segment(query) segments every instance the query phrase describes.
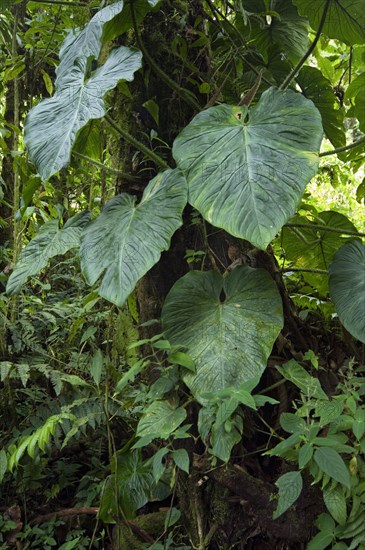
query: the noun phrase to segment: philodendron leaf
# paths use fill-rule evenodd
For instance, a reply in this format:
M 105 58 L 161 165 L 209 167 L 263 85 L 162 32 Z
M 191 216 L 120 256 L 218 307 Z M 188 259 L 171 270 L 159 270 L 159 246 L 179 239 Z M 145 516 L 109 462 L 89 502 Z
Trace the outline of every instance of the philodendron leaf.
M 192 271 L 177 281 L 166 298 L 162 312 L 162 323 L 166 336 L 171 344 L 184 346 L 196 364 L 196 373 L 185 371 L 183 375 L 184 380 L 196 397 L 207 392 L 215 392 L 231 386 L 235 387 L 244 382 L 262 374 L 273 345 L 283 325 L 282 306 L 280 295 L 272 279 L 265 270 L 242 266 L 235 269 L 225 278 L 217 272 L 206 272 Z
M 56 91 L 55 95 L 40 102 L 30 111 L 26 119 L 24 139 L 29 151 L 30 157 L 37 167 L 42 180 L 46 180 L 69 162 L 70 156 L 78 131 L 86 125 L 89 120 L 103 117 L 106 113 L 103 98 L 107 91 L 113 89 L 120 80 L 133 81 L 134 72 L 141 67 L 141 52 L 122 46 L 113 50 L 104 64 L 92 74 L 90 65 L 92 58 L 97 58 L 100 52 L 103 24 L 115 16 L 124 4 L 121 2 L 99 11 L 86 27 L 77 34 L 70 33 L 63 44 L 60 53 L 60 64 L 57 70 Z
M 159 259 L 162 251 L 168 249 L 172 235 L 182 224 L 181 214 L 186 203 L 186 182 L 180 170 L 168 170 L 157 175 L 147 186 L 140 202 L 136 206 L 136 197 L 126 194 L 118 195 L 109 202 L 95 222 L 84 232 L 81 242 L 80 254 L 82 271 L 88 283 L 92 286 L 103 273 L 103 277 L 98 294 L 120 307 L 129 296 L 138 281 Z
M 329 280 L 330 290 L 330 294 L 335 306 L 336 311 L 344 327 L 356 338 L 365 344 L 365 246 L 358 241 L 352 241 L 342 246 L 335 255 L 334 259 L 329 270 L 330 276 Z
M 186 410 L 182 407 L 175 407 L 168 402 L 169 401 L 156 400 L 147 408 L 138 424 L 136 435 L 140 437 L 148 436 L 152 438 L 156 438 L 167 439 L 171 433 L 175 431 L 186 418 Z
M 365 13 L 363 0 L 293 0 L 293 3 L 297 6 L 299 11 L 302 15 L 307 16 L 311 25 L 314 30 L 318 30 L 324 11 L 329 4 L 322 32 L 330 38 L 335 38 L 350 45 L 359 44 L 363 44 L 365 40 Z
M 48 264 L 49 260 L 55 256 L 64 254 L 71 249 L 79 246 L 81 236 L 83 229 L 90 219 L 90 213 L 82 213 L 73 217 L 66 223 L 62 229 L 59 228 L 59 220 L 55 219 L 45 223 L 40 229 L 38 233 L 21 252 L 19 260 L 9 278 L 6 289 L 7 293 L 12 294 L 19 292 L 22 286 L 29 277 L 36 275 Z
M 282 91 L 272 88 L 264 92 L 255 107 L 220 105 L 200 112 L 175 140 L 173 148 L 174 158 L 187 177 L 189 193 L 188 200 L 210 223 L 227 231 L 233 235 L 247 240 L 259 248 L 265 249 L 278 231 L 294 212 L 306 185 L 317 172 L 318 164 L 318 153 L 323 133 L 320 113 L 311 101 L 291 90 Z

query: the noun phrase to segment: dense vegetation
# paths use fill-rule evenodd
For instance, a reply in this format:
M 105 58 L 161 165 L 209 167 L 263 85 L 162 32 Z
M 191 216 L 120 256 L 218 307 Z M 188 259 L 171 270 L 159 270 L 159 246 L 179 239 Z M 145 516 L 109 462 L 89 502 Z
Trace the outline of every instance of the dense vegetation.
M 365 210 L 365 12 L 362 0 L 136 0 L 119 1 L 3 0 L 0 4 L 1 105 L 0 122 L 1 173 L 0 384 L 0 548 L 200 549 L 250 549 L 293 548 L 350 550 L 365 549 Z

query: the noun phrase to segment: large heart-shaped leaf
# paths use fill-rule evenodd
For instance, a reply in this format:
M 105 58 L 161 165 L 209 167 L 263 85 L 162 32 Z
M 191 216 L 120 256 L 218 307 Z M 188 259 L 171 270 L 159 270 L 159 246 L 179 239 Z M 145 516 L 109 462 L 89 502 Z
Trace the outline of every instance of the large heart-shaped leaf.
M 334 211 L 326 211 L 318 214 L 313 222 L 303 216 L 296 215 L 289 222 L 294 227 L 284 227 L 281 234 L 280 242 L 285 254 L 285 258 L 291 262 L 294 267 L 306 269 L 315 269 L 328 270 L 336 252 L 350 238 L 345 234 L 349 232 L 357 233 L 356 228 L 346 216 Z M 309 272 L 302 272 L 303 278 L 318 290 L 322 295 L 328 292 L 328 276 Z M 297 227 L 302 224 L 307 225 L 307 227 Z M 318 227 L 323 226 L 323 231 Z M 344 234 L 340 233 L 344 230 Z
M 313 101 L 321 114 L 324 131 L 327 137 L 335 147 L 341 147 L 346 145 L 346 136 L 343 124 L 344 116 L 343 110 L 340 109 L 337 99 L 335 95 L 330 81 L 322 75 L 322 74 L 317 68 L 309 66 L 304 66 L 297 77 L 297 81 L 305 96 Z
M 324 25 L 322 32 L 331 38 L 335 38 L 344 42 L 350 45 L 359 44 L 363 44 L 365 40 L 365 12 L 363 0 L 292 0 L 302 15 L 307 16 L 313 29 L 317 31 L 327 3 L 329 2 L 329 5 Z
M 184 372 L 184 381 L 196 396 L 208 392 L 216 392 L 224 388 L 238 385 L 262 373 L 275 340 L 283 326 L 282 307 L 280 295 L 272 279 L 265 270 L 243 266 L 235 269 L 226 277 L 222 277 L 218 272 L 204 272 L 192 271 L 177 281 L 169 293 L 163 306 L 162 317 L 163 328 L 170 343 L 185 347 L 196 364 L 196 373 Z
M 173 153 L 178 165 L 186 175 L 189 187 L 189 202 L 211 223 L 226 230 L 233 235 L 247 240 L 263 250 L 293 213 L 307 184 L 318 170 L 318 152 L 323 133 L 320 114 L 311 101 L 291 90 L 281 91 L 271 88 L 264 92 L 255 107 L 222 105 L 210 108 L 198 114 L 174 141 Z
M 19 292 L 22 286 L 30 276 L 37 275 L 48 263 L 51 258 L 55 256 L 64 254 L 71 249 L 79 246 L 81 234 L 84 227 L 90 220 L 90 215 L 83 213 L 75 216 L 68 221 L 61 230 L 59 227 L 59 220 L 55 219 L 45 223 L 40 229 L 38 233 L 21 252 L 20 257 L 8 281 L 6 291 L 11 294 Z
M 68 163 L 73 145 L 78 131 L 91 119 L 100 118 L 105 115 L 105 107 L 103 99 L 105 93 L 115 87 L 119 80 L 132 80 L 135 71 L 141 67 L 141 53 L 122 46 L 112 51 L 104 66 L 97 69 L 88 80 L 86 58 L 79 60 L 69 68 L 69 72 L 62 77 L 62 88 L 58 87 L 55 95 L 42 101 L 30 111 L 27 117 L 25 127 L 25 140 L 31 159 L 36 165 L 43 180 L 47 179 Z
M 140 203 L 136 206 L 136 197 L 126 194 L 118 195 L 108 203 L 100 216 L 85 232 L 82 238 L 80 252 L 82 271 L 88 283 L 93 285 L 104 272 L 103 278 L 99 291 L 100 295 L 117 305 L 122 305 L 134 288 L 138 280 L 159 260 L 161 252 L 168 249 L 172 235 L 182 224 L 181 215 L 187 199 L 186 181 L 180 170 L 168 170 L 157 175 L 146 188 Z
M 330 267 L 330 293 L 340 320 L 348 331 L 356 338 L 365 344 L 365 246 L 357 241 L 352 241 L 344 245 L 338 250 Z
M 264 58 L 267 63 L 268 59 L 268 51 L 273 44 L 280 46 L 280 53 L 289 59 L 292 63 L 296 63 L 306 52 L 308 48 L 308 31 L 309 25 L 307 19 L 299 15 L 296 7 L 289 0 L 274 0 L 271 4 L 271 10 L 272 15 L 269 23 L 268 23 L 256 33 L 251 32 L 251 40 L 257 47 L 260 53 Z M 255 11 L 260 8 L 258 5 Z

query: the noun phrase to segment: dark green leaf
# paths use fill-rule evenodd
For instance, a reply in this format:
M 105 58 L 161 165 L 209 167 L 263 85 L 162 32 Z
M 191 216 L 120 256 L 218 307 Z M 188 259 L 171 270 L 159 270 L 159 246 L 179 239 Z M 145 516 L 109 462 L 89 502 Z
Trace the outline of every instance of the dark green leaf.
M 321 470 L 335 480 L 349 488 L 350 488 L 350 478 L 349 471 L 346 465 L 340 455 L 335 450 L 330 447 L 321 447 L 317 448 L 314 454 L 314 459 L 317 464 Z
M 279 488 L 278 495 L 279 498 L 277 507 L 273 514 L 273 519 L 276 519 L 284 513 L 299 497 L 302 490 L 303 484 L 302 476 L 300 472 L 289 472 L 284 474 L 277 480 L 275 484 Z

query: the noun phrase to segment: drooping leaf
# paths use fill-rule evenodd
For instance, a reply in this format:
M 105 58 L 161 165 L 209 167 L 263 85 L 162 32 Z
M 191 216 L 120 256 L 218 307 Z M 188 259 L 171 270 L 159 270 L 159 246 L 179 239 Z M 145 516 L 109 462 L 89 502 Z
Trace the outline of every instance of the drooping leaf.
M 346 498 L 342 489 L 341 486 L 335 486 L 331 485 L 323 488 L 323 499 L 326 506 L 328 510 L 334 519 L 341 525 L 345 525 L 347 517 Z
M 298 363 L 294 360 L 291 360 L 282 366 L 276 366 L 277 369 L 283 377 L 293 383 L 306 395 L 319 399 L 328 400 L 326 393 L 323 390 L 318 379 L 312 376 Z
M 342 458 L 337 451 L 330 447 L 320 447 L 315 450 L 314 455 L 314 459 L 317 464 L 322 471 L 329 476 L 335 480 L 349 488 L 350 488 L 350 478 L 349 471 L 345 463 Z
M 299 497 L 303 487 L 303 482 L 302 477 L 300 472 L 288 472 L 279 477 L 275 484 L 278 488 L 278 496 L 279 498 L 277 507 L 273 514 L 273 519 L 276 519 L 284 513 Z
M 172 455 L 173 460 L 177 466 L 179 468 L 187 473 L 189 473 L 190 460 L 189 457 L 188 453 L 186 449 L 180 448 L 182 449 L 173 450 Z
M 186 181 L 179 170 L 168 170 L 157 175 L 146 188 L 140 202 L 136 206 L 136 197 L 126 194 L 118 195 L 108 203 L 99 217 L 83 234 L 80 252 L 82 271 L 88 283 L 93 285 L 102 274 L 104 274 L 98 294 L 119 306 L 123 304 L 133 290 L 137 282 L 159 259 L 162 251 L 168 249 L 172 235 L 182 224 L 181 214 L 186 203 Z
M 137 431 L 137 436 L 140 437 L 149 436 L 152 438 L 166 439 L 186 418 L 186 410 L 182 407 L 175 407 L 166 401 L 160 401 L 156 400 L 147 408 L 138 424 Z
M 242 438 L 242 432 L 236 427 L 234 422 L 230 422 L 230 427 L 228 430 L 226 425 L 219 425 L 218 427 L 214 424 L 212 429 L 211 438 L 211 447 L 212 445 L 211 453 L 218 458 L 224 462 L 228 462 L 230 458 L 232 449 Z
M 271 88 L 264 92 L 256 106 L 252 108 L 222 105 L 200 112 L 175 140 L 173 148 L 174 158 L 187 177 L 190 203 L 211 223 L 240 238 L 248 240 L 259 248 L 265 249 L 277 232 L 294 212 L 307 183 L 315 175 L 318 165 L 318 152 L 323 133 L 320 114 L 311 101 L 291 90 L 281 91 Z
M 346 145 L 346 137 L 344 125 L 343 126 L 344 115 L 343 111 L 339 107 L 338 101 L 335 95 L 330 81 L 322 75 L 321 71 L 314 67 L 308 66 L 304 66 L 301 70 L 296 79 L 305 96 L 312 101 L 321 113 L 323 128 L 327 137 L 332 143 L 335 148 Z
M 293 0 L 293 3 L 298 7 L 299 13 L 308 18 L 313 29 L 317 31 L 326 5 L 329 1 L 329 6 L 322 32 L 330 38 L 335 38 L 350 45 L 359 44 L 363 44 L 365 40 L 365 13 L 363 0 Z
M 48 264 L 49 260 L 55 256 L 64 254 L 71 249 L 79 246 L 82 230 L 89 221 L 91 216 L 87 213 L 82 213 L 73 217 L 66 223 L 62 229 L 59 228 L 59 220 L 52 220 L 44 224 L 40 229 L 38 233 L 21 252 L 20 257 L 8 281 L 6 290 L 10 295 L 19 292 L 22 286 L 30 276 L 36 275 Z
M 46 180 L 69 162 L 71 151 L 78 132 L 89 120 L 103 117 L 105 113 L 105 107 L 103 99 L 105 93 L 115 87 L 119 80 L 133 80 L 134 72 L 141 67 L 141 53 L 132 49 L 122 46 L 113 50 L 104 65 L 87 78 L 87 59 L 77 59 L 73 65 L 68 67 L 67 79 L 63 77 L 62 86 L 56 82 L 57 89 L 55 95 L 42 101 L 29 112 L 26 120 L 24 137 L 31 159 L 36 165 L 42 179 Z
M 336 254 L 329 270 L 330 274 L 329 285 L 330 283 L 330 294 L 335 306 L 336 311 L 341 321 L 347 330 L 356 338 L 365 344 L 365 246 L 357 241 L 352 241 L 342 246 Z
M 297 215 L 292 218 L 289 223 L 298 224 L 307 224 L 309 227 L 284 227 L 281 236 L 281 244 L 284 250 L 286 259 L 293 263 L 293 267 L 315 269 L 328 270 L 336 252 L 341 246 L 349 240 L 348 236 L 339 232 L 326 231 L 327 228 L 340 231 L 357 233 L 356 227 L 353 224 L 346 216 L 334 211 L 326 211 L 318 214 L 313 222 L 306 217 Z M 318 290 L 322 294 L 328 293 L 328 279 L 327 275 L 302 272 L 303 278 Z M 321 231 L 318 227 L 310 228 L 311 225 L 317 226 L 322 224 L 325 231 Z
M 275 0 L 271 4 L 271 9 L 274 13 L 271 17 L 270 22 L 263 28 L 259 30 L 257 34 L 251 33 L 252 42 L 256 45 L 261 55 L 268 61 L 268 51 L 272 45 L 277 45 L 280 49 L 280 53 L 288 58 L 292 63 L 296 63 L 306 52 L 308 48 L 308 20 L 298 14 L 297 8 L 288 0 Z
M 162 323 L 167 337 L 172 344 L 184 346 L 196 364 L 196 374 L 189 372 L 183 374 L 184 380 L 195 396 L 208 392 L 217 392 L 225 388 L 238 385 L 259 375 L 263 372 L 274 342 L 281 329 L 283 323 L 281 298 L 273 281 L 265 270 L 242 266 L 235 269 L 224 279 L 218 272 L 204 272 L 192 271 L 177 281 L 166 298 L 162 312 Z

